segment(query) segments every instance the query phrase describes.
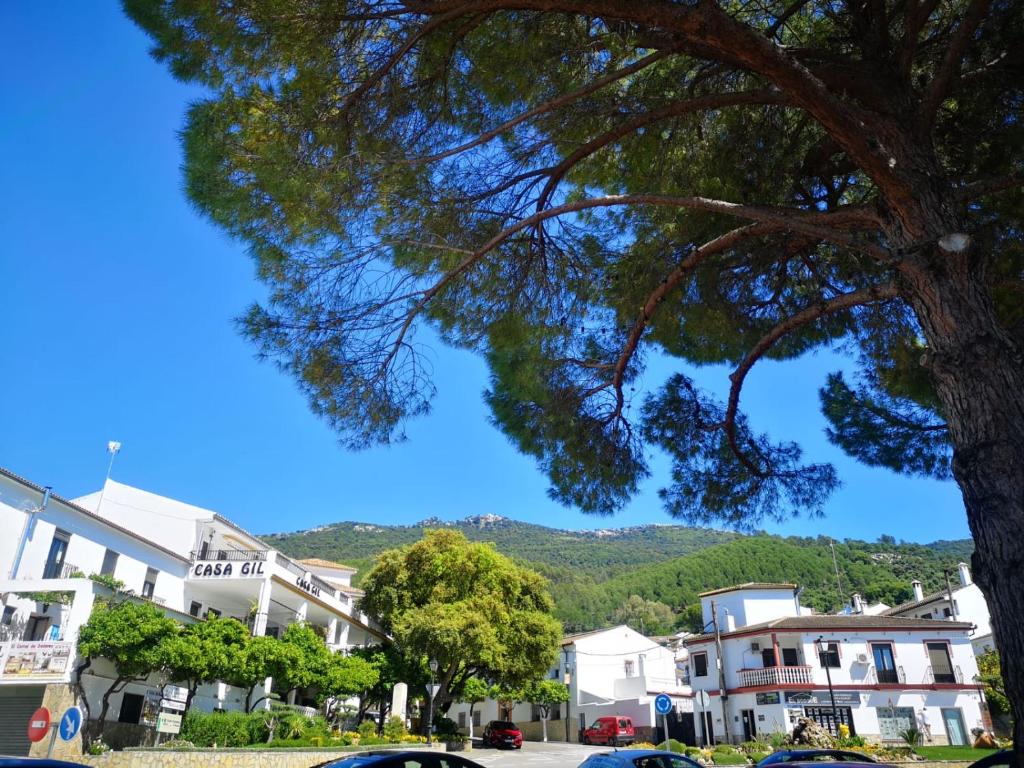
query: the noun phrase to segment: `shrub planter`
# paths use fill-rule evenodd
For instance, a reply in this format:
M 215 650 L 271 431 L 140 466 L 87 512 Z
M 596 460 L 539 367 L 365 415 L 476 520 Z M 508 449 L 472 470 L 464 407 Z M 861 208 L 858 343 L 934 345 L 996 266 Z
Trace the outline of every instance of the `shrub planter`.
M 470 751 L 472 748 L 468 742 L 458 741 L 446 741 L 445 746 L 446 752 Z

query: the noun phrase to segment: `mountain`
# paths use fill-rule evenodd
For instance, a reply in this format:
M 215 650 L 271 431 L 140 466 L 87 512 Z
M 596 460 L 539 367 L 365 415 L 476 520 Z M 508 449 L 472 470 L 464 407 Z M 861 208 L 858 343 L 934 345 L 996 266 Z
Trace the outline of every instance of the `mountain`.
M 453 522 L 431 518 L 409 526 L 392 526 L 355 522 L 341 522 L 303 531 L 264 535 L 265 541 L 294 557 L 318 557 L 342 562 L 366 572 L 379 552 L 418 541 L 426 529 L 444 527 L 458 529 L 471 540 L 493 543 L 499 551 L 538 570 L 550 580 L 557 614 L 568 630 L 585 630 L 623 621 L 657 632 L 699 624 L 697 594 L 706 590 L 751 581 L 793 582 L 804 588 L 800 601 L 820 611 L 838 610 L 856 591 L 869 601 L 881 601 L 893 605 L 911 598 L 911 580 L 921 579 L 926 592 L 939 590 L 945 584 L 943 570 L 970 558 L 974 544 L 969 540 L 940 541 L 929 544 L 898 542 L 885 535 L 875 542 L 848 540 L 832 542 L 828 537 L 781 537 L 762 533 L 748 534 L 673 525 L 651 525 L 584 531 L 555 529 L 492 515 L 477 515 Z M 649 602 L 637 607 L 635 598 L 630 609 L 625 606 L 633 594 Z M 668 605 L 672 613 L 651 608 L 656 603 Z

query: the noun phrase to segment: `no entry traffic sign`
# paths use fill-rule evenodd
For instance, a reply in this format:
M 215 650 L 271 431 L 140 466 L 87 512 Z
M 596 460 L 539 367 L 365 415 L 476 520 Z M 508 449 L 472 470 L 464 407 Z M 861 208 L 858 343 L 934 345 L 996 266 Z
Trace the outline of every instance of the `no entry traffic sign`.
M 40 707 L 30 717 L 27 731 L 29 740 L 34 743 L 43 740 L 48 732 L 50 727 L 51 719 L 49 710 L 45 707 Z

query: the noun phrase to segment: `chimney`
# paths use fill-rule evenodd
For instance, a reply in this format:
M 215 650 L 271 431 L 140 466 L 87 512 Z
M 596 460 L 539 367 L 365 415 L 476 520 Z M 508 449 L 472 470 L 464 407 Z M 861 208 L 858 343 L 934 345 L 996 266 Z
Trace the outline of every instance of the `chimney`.
M 725 617 L 725 622 L 726 632 L 732 632 L 736 630 L 736 624 L 735 617 L 731 613 L 727 613 Z
M 961 586 L 969 586 L 972 582 L 970 571 L 968 566 L 964 561 L 957 564 Z
M 918 580 L 915 579 L 911 584 L 913 591 L 915 601 L 922 601 L 924 596 L 923 593 L 922 583 Z
M 854 614 L 861 614 L 864 612 L 864 608 L 862 600 L 861 595 L 855 592 L 852 597 L 852 610 Z

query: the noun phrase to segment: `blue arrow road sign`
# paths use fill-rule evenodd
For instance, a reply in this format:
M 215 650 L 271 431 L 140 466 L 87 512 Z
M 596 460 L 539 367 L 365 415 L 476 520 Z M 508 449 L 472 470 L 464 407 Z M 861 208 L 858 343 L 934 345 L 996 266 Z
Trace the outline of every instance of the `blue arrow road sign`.
M 657 713 L 664 715 L 669 713 L 672 709 L 672 700 L 667 694 L 659 694 L 655 699 L 655 708 Z
M 71 706 L 63 713 L 59 722 L 59 734 L 64 741 L 71 741 L 78 733 L 82 724 L 82 712 L 80 708 L 76 706 Z

